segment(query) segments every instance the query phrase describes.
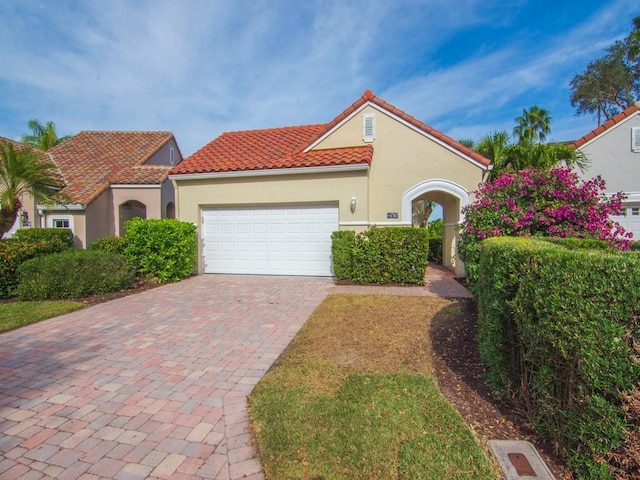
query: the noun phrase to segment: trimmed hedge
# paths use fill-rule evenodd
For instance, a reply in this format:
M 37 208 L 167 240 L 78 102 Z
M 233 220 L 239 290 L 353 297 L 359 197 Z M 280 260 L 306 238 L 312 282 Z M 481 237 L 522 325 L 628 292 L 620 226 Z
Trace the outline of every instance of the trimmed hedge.
M 334 275 L 339 279 L 348 279 L 356 283 L 367 283 L 386 284 L 390 283 L 423 285 L 429 246 L 426 229 L 403 227 L 379 228 L 374 226 L 366 231 L 355 235 L 351 232 L 335 232 L 332 236 L 332 246 Z
M 68 247 L 72 247 L 74 242 L 74 238 L 72 230 L 67 228 L 27 228 L 25 229 L 20 229 L 15 232 L 12 238 L 22 241 L 33 243 L 39 242 L 56 243 L 60 243 Z
M 8 298 L 12 296 L 18 284 L 17 269 L 24 261 L 67 250 L 73 242 L 73 235 L 69 229 L 25 229 L 17 231 L 13 237 L 6 239 L 0 240 L 0 298 Z
M 336 279 L 340 280 L 350 278 L 353 267 L 353 252 L 356 239 L 355 231 L 336 231 L 331 234 L 332 244 L 332 249 L 333 272 Z
M 188 222 L 184 222 L 173 219 L 148 219 L 134 218 L 125 223 L 128 241 L 124 249 L 125 256 L 138 272 L 147 277 L 155 277 L 159 282 L 176 281 L 189 276 L 194 271 L 197 257 L 196 226 Z
M 103 237 L 91 243 L 90 250 L 103 251 L 103 252 L 114 253 L 124 255 L 125 249 L 129 241 L 127 237 Z
M 556 242 L 502 237 L 484 240 L 478 272 L 479 347 L 487 370 L 487 380 L 493 389 L 511 397 L 526 414 L 538 432 L 555 440 L 569 457 L 569 462 L 580 478 L 613 479 L 608 461 L 613 450 L 624 445 L 630 426 L 625 418 L 621 397 L 640 382 L 640 367 L 636 360 L 640 355 L 640 258 L 634 253 L 576 248 L 576 242 Z
M 19 300 L 47 300 L 69 298 L 74 298 L 98 294 L 104 294 L 130 287 L 136 274 L 133 269 L 121 255 L 97 251 L 75 249 L 27 261 L 18 267 L 18 286 L 16 292 Z

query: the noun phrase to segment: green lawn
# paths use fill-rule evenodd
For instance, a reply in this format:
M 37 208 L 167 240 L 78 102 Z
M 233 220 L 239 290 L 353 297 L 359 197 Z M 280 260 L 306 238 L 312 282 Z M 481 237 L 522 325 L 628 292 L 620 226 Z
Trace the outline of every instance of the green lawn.
M 338 295 L 329 297 L 309 320 L 288 349 L 258 385 L 250 397 L 252 425 L 268 479 L 284 479 L 494 479 L 501 477 L 462 419 L 441 394 L 429 371 L 428 321 L 431 315 L 452 311 L 451 302 L 434 299 Z
M 84 303 L 69 301 L 36 301 L 34 302 L 16 302 L 0 303 L 0 333 L 15 329 L 23 326 L 53 317 L 74 311 L 84 307 Z

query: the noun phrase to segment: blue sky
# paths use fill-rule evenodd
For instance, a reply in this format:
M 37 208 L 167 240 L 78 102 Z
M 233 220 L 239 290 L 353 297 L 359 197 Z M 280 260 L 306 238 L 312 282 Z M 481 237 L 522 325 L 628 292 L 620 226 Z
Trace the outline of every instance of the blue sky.
M 84 130 L 172 130 L 186 157 L 224 131 L 327 122 L 368 90 L 451 137 L 477 139 L 492 131 L 513 128 L 513 119 L 534 103 L 551 111 L 553 140 L 576 139 L 596 126 L 593 117 L 575 117 L 569 99 L 569 80 L 614 41 L 629 33 L 633 16 L 640 14 L 638 0 L 502 0 L 402 0 L 336 1 L 330 0 L 126 1 L 7 0 L 0 2 L 0 136 L 18 139 L 26 132 L 28 119 L 53 120 L 60 136 Z

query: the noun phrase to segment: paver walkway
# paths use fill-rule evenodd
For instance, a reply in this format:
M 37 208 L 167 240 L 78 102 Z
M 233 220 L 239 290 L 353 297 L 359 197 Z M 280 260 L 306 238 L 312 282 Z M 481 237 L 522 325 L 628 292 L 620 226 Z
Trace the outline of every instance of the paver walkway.
M 264 479 L 262 469 L 248 430 L 246 397 L 327 294 L 348 291 L 355 293 L 428 294 L 453 292 L 455 297 L 466 292 L 446 271 L 438 280 L 436 270 L 431 271 L 429 287 L 397 287 L 388 292 L 376 291 L 379 287 L 335 287 L 330 279 L 240 276 L 202 276 L 99 305 L 0 335 L 0 479 L 145 479 L 164 478 L 179 479 Z

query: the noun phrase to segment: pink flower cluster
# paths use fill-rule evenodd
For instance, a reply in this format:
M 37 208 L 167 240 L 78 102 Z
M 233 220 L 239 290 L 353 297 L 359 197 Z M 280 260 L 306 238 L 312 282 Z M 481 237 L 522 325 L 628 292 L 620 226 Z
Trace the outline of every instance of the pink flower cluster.
M 620 214 L 624 194 L 618 193 L 608 198 L 605 194 L 605 181 L 599 177 L 583 182 L 574 171 L 564 167 L 557 167 L 549 170 L 530 168 L 516 172 L 507 172 L 491 182 L 481 184 L 474 202 L 463 209 L 466 218 L 462 231 L 463 240 L 468 242 L 498 236 L 541 236 L 595 238 L 608 242 L 613 247 L 627 249 L 631 236 L 618 223 L 611 220 L 609 216 Z

